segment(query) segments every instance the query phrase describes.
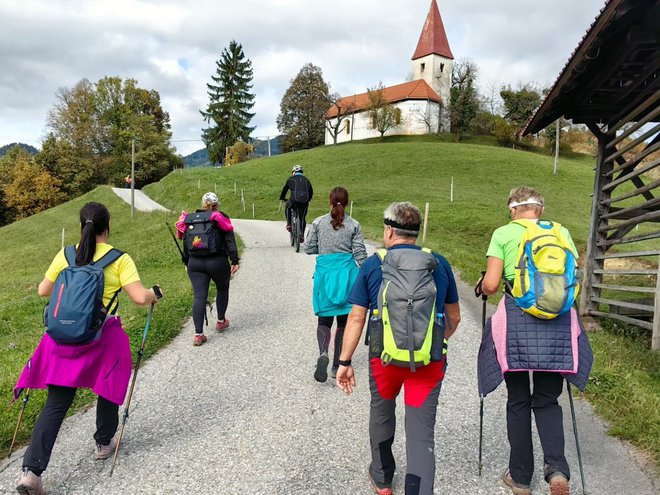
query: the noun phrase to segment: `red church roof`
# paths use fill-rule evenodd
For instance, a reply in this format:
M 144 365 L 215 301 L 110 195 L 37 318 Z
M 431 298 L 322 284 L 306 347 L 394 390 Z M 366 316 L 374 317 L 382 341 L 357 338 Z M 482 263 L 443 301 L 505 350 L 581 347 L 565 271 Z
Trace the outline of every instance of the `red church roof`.
M 438 102 L 442 101 L 435 91 L 423 80 L 417 80 L 383 88 L 383 96 L 391 103 L 407 100 L 429 100 Z M 363 93 L 341 98 L 338 103 L 339 107 L 344 108 L 352 106 L 351 112 L 355 112 L 363 110 L 368 106 L 369 102 L 368 93 Z M 338 113 L 337 106 L 333 105 L 325 114 L 325 118 L 328 119 L 336 117 Z
M 413 60 L 432 54 L 436 54 L 450 59 L 454 59 L 449 45 L 440 13 L 437 5 L 436 0 L 432 0 L 430 9 L 423 27 L 418 43 L 417 47 L 412 57 Z

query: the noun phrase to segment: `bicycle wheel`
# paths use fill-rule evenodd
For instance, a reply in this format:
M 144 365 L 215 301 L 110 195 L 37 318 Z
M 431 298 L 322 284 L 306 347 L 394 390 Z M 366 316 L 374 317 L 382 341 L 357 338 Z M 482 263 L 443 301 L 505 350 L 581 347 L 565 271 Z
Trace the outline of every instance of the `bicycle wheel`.
M 292 228 L 292 232 L 294 232 L 294 244 L 295 252 L 299 252 L 300 248 L 300 239 L 301 235 L 300 232 L 301 224 L 297 211 L 295 214 L 295 228 Z

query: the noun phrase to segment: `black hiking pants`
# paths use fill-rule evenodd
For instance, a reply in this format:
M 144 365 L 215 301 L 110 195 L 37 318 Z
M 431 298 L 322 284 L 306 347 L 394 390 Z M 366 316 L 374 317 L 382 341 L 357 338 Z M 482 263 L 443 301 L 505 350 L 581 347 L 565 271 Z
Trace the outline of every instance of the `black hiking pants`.
M 510 447 L 509 469 L 514 482 L 526 485 L 530 484 L 534 469 L 534 459 L 532 437 L 531 412 L 534 411 L 535 420 L 544 456 L 544 476 L 546 480 L 553 473 L 560 472 L 570 479 L 570 471 L 564 453 L 564 435 L 562 409 L 557 400 L 563 389 L 563 377 L 558 373 L 537 371 L 533 372 L 533 393 L 530 389 L 529 371 L 508 372 L 503 375 L 508 389 L 507 412 L 507 430 Z
M 75 397 L 76 388 L 49 385 L 46 403 L 38 418 L 33 430 L 29 445 L 24 455 L 23 462 L 23 467 L 28 469 L 38 476 L 47 468 L 56 439 L 62 423 Z M 118 413 L 119 406 L 101 397 L 98 397 L 96 412 L 96 423 L 97 429 L 93 437 L 97 444 L 109 445 L 117 430 L 119 420 Z
M 190 256 L 187 267 L 188 275 L 191 281 L 194 295 L 193 306 L 193 320 L 196 334 L 203 333 L 205 314 L 210 282 L 212 279 L 215 284 L 217 290 L 216 301 L 217 320 L 224 320 L 228 304 L 230 279 L 230 265 L 226 255 L 223 254 L 218 256 L 198 257 L 200 256 Z

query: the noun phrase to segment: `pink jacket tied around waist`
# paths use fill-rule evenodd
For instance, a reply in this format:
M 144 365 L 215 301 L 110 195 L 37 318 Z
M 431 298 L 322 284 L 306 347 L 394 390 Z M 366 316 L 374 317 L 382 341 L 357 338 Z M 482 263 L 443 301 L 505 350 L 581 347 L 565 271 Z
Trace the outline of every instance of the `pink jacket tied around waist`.
M 50 385 L 78 388 L 90 388 L 94 393 L 120 406 L 124 401 L 131 373 L 132 362 L 129 339 L 122 327 L 120 317 L 111 317 L 104 324 L 102 334 L 98 340 L 82 345 L 64 345 L 56 343 L 46 332 L 25 367 L 14 389 L 14 399 L 17 399 L 24 387 L 42 389 Z

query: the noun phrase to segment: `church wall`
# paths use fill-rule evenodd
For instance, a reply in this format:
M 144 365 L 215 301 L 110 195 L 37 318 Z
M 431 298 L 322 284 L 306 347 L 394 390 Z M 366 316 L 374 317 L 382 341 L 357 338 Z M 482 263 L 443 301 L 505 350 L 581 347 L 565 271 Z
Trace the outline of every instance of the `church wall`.
M 429 133 L 428 127 L 424 120 L 428 114 L 431 132 L 437 132 L 439 117 L 439 103 L 425 100 L 407 100 L 393 105 L 401 109 L 402 117 L 400 125 L 385 132 L 385 136 L 396 135 L 417 135 Z M 360 140 L 379 137 L 380 133 L 376 130 L 369 128 L 369 120 L 366 112 L 360 112 L 342 121 L 342 130 L 337 139 L 337 143 Z M 330 133 L 326 128 L 325 139 L 325 145 L 333 145 L 333 139 Z M 347 121 L 351 123 L 347 133 L 346 125 Z M 333 124 L 337 119 L 332 119 Z

